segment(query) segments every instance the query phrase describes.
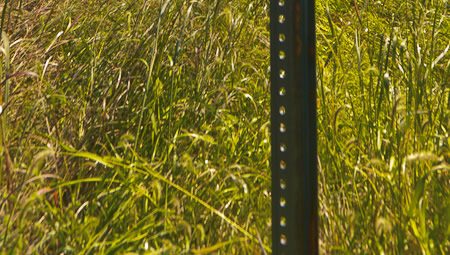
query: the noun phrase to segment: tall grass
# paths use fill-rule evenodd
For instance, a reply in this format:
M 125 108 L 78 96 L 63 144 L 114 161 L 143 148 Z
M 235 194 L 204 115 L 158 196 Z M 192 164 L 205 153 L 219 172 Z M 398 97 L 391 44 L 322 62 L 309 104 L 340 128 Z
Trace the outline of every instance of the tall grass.
M 325 47 L 318 47 L 319 106 L 319 155 L 322 167 L 321 220 L 323 247 L 330 253 L 345 253 L 430 254 L 448 254 L 449 203 L 447 198 L 449 194 L 449 149 L 448 138 L 449 116 L 448 57 L 446 57 L 449 45 L 447 1 L 405 1 L 365 2 L 359 24 L 354 12 L 345 12 L 346 8 L 337 2 L 318 5 L 319 16 L 327 17 L 327 22 L 318 23 L 319 42 L 323 43 Z
M 202 254 L 260 254 L 271 252 L 269 102 L 269 16 L 268 1 L 219 0 L 197 1 L 165 0 L 105 1 L 60 1 L 22 0 L 1 4 L 3 28 L 0 71 L 2 114 L 0 229 L 0 250 L 7 254 L 99 253 Z M 320 241 L 322 253 L 447 254 L 450 245 L 448 238 L 449 149 L 448 136 L 450 100 L 448 78 L 449 23 L 447 1 L 358 1 L 359 19 L 353 3 L 335 0 L 331 2 L 317 1 L 318 77 L 320 188 Z

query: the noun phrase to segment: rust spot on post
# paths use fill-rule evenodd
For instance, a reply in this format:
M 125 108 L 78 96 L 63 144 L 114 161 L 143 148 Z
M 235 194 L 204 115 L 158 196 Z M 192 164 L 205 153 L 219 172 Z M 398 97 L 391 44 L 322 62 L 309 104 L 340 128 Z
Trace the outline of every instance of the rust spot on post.
M 294 26 L 296 38 L 295 36 L 295 52 L 297 56 L 301 56 L 300 55 L 302 51 L 302 43 L 300 31 L 301 21 L 301 6 L 299 2 L 297 2 L 295 6 L 295 24 Z

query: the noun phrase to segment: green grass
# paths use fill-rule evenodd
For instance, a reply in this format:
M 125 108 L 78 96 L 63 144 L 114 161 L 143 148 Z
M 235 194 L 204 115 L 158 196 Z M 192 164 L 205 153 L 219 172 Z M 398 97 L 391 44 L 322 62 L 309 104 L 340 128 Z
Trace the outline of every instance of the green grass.
M 162 0 L 98 1 L 20 0 L 0 3 L 3 32 L 0 46 L 1 144 L 0 250 L 5 254 L 96 254 L 100 253 L 199 254 L 259 254 L 271 252 L 270 163 L 269 1 L 216 0 L 202 1 Z M 450 126 L 449 47 L 448 1 L 358 1 L 360 21 L 352 1 L 317 1 L 317 43 L 319 177 L 320 249 L 325 254 L 449 254 L 449 173 L 450 150 L 447 132 Z

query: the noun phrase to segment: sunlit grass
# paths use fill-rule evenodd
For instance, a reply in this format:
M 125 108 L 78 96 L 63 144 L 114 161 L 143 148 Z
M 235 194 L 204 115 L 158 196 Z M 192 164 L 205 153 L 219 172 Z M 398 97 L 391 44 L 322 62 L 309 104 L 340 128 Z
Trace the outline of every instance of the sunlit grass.
M 4 31 L 0 46 L 1 152 L 0 249 L 7 254 L 102 253 L 211 254 L 255 254 L 270 253 L 271 242 L 270 179 L 269 16 L 268 1 L 181 1 L 177 0 L 97 1 L 60 1 L 22 0 L 0 4 Z M 449 152 L 448 133 L 450 109 L 448 78 L 449 23 L 447 1 L 358 1 L 359 21 L 352 1 L 316 1 L 317 22 L 318 120 L 320 175 L 320 249 L 326 254 L 448 254 L 449 245 Z

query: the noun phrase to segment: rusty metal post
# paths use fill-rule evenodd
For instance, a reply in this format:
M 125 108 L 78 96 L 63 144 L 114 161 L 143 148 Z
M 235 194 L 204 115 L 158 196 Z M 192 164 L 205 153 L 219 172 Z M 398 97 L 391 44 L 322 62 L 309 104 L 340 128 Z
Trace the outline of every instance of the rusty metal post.
M 316 50 L 315 27 L 315 0 L 271 0 L 270 7 L 271 75 L 271 124 L 272 158 L 272 246 L 273 254 L 304 254 L 311 255 L 318 254 L 318 201 L 317 178 L 317 147 L 316 114 Z

